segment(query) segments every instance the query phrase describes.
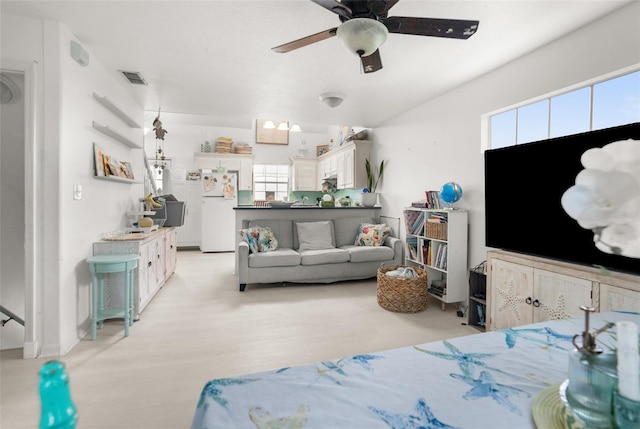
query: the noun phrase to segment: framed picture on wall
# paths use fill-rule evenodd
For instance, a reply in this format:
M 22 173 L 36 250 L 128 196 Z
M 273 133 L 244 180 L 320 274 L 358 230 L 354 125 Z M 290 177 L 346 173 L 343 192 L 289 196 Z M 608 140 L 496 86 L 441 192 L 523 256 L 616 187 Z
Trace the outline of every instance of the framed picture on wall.
M 342 125 L 344 126 L 340 126 L 339 133 L 339 146 L 341 146 L 345 143 L 347 138 L 351 133 L 351 128 L 350 126 L 346 126 Z
M 256 143 L 269 144 L 288 145 L 288 140 L 289 134 L 288 130 L 279 130 L 276 128 L 264 128 L 264 125 L 268 120 L 256 119 Z M 284 121 L 287 125 L 288 127 L 288 122 Z M 274 121 L 269 121 L 272 123 Z

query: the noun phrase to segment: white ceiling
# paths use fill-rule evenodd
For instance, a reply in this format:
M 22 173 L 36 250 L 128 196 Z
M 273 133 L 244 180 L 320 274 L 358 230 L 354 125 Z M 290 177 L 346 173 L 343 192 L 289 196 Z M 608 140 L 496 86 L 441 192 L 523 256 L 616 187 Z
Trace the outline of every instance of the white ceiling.
M 380 50 L 384 69 L 371 74 L 361 74 L 359 59 L 333 38 L 284 54 L 272 52 L 272 47 L 340 25 L 337 15 L 307 0 L 108 1 L 1 1 L 0 12 L 62 21 L 91 54 L 91 60 L 100 62 L 115 75 L 121 70 L 141 72 L 148 86 L 131 86 L 131 91 L 145 110 L 180 114 L 201 115 L 202 121 L 221 126 L 251 127 L 254 118 L 284 119 L 300 123 L 305 131 L 322 126 L 344 124 L 355 126 L 374 127 L 459 85 L 546 44 L 630 2 L 626 0 L 463 1 L 401 0 L 390 11 L 388 15 L 480 20 L 478 32 L 467 40 L 391 34 Z M 341 92 L 347 97 L 341 106 L 331 109 L 319 101 L 318 96 L 326 92 Z

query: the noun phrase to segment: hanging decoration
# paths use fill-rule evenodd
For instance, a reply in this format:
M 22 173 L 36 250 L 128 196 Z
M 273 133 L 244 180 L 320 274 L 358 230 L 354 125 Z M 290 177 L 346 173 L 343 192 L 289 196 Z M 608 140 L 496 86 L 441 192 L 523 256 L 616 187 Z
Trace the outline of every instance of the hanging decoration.
M 158 109 L 158 115 L 153 122 L 154 132 L 155 132 L 156 140 L 155 161 L 154 166 L 157 170 L 159 175 L 161 175 L 166 166 L 166 158 L 164 148 L 164 138 L 168 131 L 164 129 L 160 120 L 160 108 Z

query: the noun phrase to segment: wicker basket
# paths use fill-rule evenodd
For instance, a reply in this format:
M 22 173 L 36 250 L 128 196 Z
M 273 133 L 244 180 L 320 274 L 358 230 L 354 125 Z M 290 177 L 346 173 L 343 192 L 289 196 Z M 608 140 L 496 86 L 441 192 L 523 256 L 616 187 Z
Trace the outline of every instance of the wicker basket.
M 446 240 L 448 231 L 447 227 L 447 223 L 442 223 L 426 222 L 426 231 L 425 236 L 431 238 L 442 240 Z
M 417 267 L 412 267 L 420 277 L 416 278 L 398 278 L 386 276 L 386 272 L 395 270 L 404 266 L 396 265 L 397 266 L 380 267 L 377 272 L 377 302 L 384 309 L 396 312 L 407 313 L 414 313 L 422 311 L 426 309 L 428 305 L 427 284 L 427 274 L 425 270 Z

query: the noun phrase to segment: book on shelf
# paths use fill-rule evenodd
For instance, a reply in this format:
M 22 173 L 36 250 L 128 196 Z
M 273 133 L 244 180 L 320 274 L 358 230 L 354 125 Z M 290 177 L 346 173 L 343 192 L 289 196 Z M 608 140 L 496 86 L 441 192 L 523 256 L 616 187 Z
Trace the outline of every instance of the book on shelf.
M 428 208 L 433 209 L 440 209 L 441 207 L 440 202 L 439 191 L 425 191 L 428 207 Z
M 411 206 L 417 208 L 430 208 L 426 199 L 423 200 L 417 201 L 411 203 Z

